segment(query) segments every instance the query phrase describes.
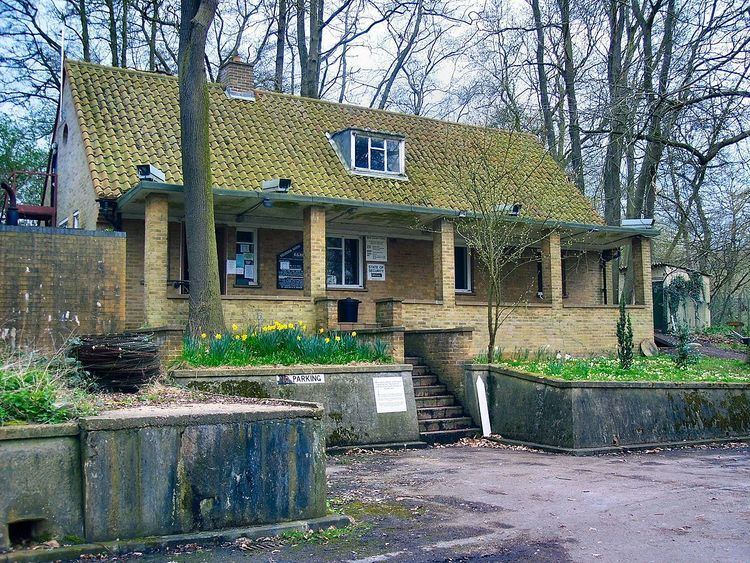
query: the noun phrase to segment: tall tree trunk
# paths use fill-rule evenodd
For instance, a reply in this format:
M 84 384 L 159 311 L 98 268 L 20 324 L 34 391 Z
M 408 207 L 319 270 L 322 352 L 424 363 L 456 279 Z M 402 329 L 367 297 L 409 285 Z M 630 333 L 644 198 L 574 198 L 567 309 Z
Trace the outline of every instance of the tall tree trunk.
M 537 41 L 536 44 L 536 62 L 539 85 L 540 101 L 547 145 L 548 150 L 554 155 L 556 154 L 556 143 L 552 112 L 549 96 L 547 75 L 545 63 L 544 28 L 542 22 L 539 0 L 532 0 L 531 2 Z
M 216 12 L 219 0 L 182 0 L 178 60 L 182 163 L 185 204 L 185 215 L 188 261 L 190 267 L 189 316 L 188 330 L 192 335 L 224 331 L 224 322 L 221 302 L 212 190 L 211 159 L 209 140 L 209 98 L 204 61 L 207 34 Z
M 105 4 L 107 9 L 108 19 L 108 26 L 111 61 L 112 66 L 119 66 L 118 45 L 118 35 L 117 22 L 115 10 L 114 0 L 105 0 Z
M 309 45 L 307 51 L 306 64 L 303 69 L 301 88 L 301 95 L 306 97 L 319 98 L 320 66 L 321 60 L 323 0 L 310 0 L 309 15 Z
M 128 24 L 129 0 L 122 0 L 122 10 L 121 33 L 120 66 L 124 68 L 127 66 L 127 57 L 128 35 Z
M 603 181 L 605 201 L 605 220 L 608 225 L 619 225 L 621 221 L 621 203 L 622 199 L 621 178 L 621 169 L 624 147 L 625 107 L 625 83 L 622 66 L 622 41 L 625 17 L 625 6 L 618 0 L 610 0 L 608 10 L 610 34 L 610 41 L 607 60 L 607 71 L 609 98 L 608 118 L 610 123 L 610 130 L 603 172 Z
M 300 71 L 300 95 L 306 96 L 306 75 L 308 63 L 308 54 L 305 21 L 306 11 L 305 4 L 305 0 L 296 0 L 296 14 L 297 36 L 297 47 L 299 59 Z M 310 0 L 313 2 L 316 0 Z
M 80 21 L 81 29 L 82 57 L 84 61 L 89 62 L 91 61 L 90 46 L 90 37 L 88 24 L 89 18 L 87 8 L 86 0 L 78 0 L 77 5 L 77 9 Z
M 278 0 L 277 29 L 275 67 L 274 86 L 275 91 L 279 92 L 283 91 L 284 55 L 285 49 L 287 23 L 288 19 L 286 0 Z
M 152 18 L 150 23 L 150 27 L 148 39 L 148 64 L 150 72 L 156 70 L 156 48 L 157 26 L 157 22 L 159 14 L 159 0 L 152 0 Z
M 569 133 L 571 144 L 571 161 L 575 183 L 581 192 L 585 194 L 585 186 L 581 143 L 580 136 L 580 127 L 577 108 L 577 102 L 575 86 L 575 67 L 573 57 L 573 50 L 570 26 L 570 0 L 558 0 L 561 16 L 561 26 L 563 38 L 564 54 L 564 62 L 562 71 L 565 87 L 569 117 Z
M 635 188 L 633 201 L 628 204 L 628 218 L 654 217 L 655 205 L 655 183 L 659 165 L 664 151 L 664 144 L 662 139 L 666 137 L 671 126 L 663 127 L 663 120 L 669 108 L 663 98 L 666 92 L 672 58 L 675 21 L 675 0 L 668 0 L 666 10 L 661 48 L 661 67 L 658 80 L 658 90 L 654 90 L 653 75 L 655 60 L 652 43 L 653 17 L 648 18 L 638 17 L 642 28 L 644 56 L 644 90 L 648 96 L 651 118 L 648 129 L 649 140 L 647 142 L 642 164 L 638 176 Z

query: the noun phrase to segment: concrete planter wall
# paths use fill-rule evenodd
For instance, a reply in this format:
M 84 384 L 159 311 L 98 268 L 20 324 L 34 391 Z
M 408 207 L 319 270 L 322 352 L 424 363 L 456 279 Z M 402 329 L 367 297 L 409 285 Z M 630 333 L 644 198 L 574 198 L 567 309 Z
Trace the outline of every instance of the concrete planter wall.
M 308 401 L 322 404 L 325 410 L 324 420 L 327 447 L 338 446 L 415 442 L 419 440 L 419 430 L 410 365 L 381 365 L 374 364 L 350 366 L 301 366 L 193 369 L 177 370 L 172 374 L 178 384 L 205 391 L 248 397 L 268 397 Z M 378 412 L 374 384 L 375 378 L 401 378 L 405 400 L 405 410 L 397 412 Z
M 78 425 L 0 427 L 0 550 L 8 548 L 14 528 L 30 522 L 37 528 L 25 532 L 36 538 L 74 536 L 91 542 L 203 531 L 321 517 L 325 515 L 325 456 L 320 407 L 299 403 L 283 405 L 223 404 L 184 405 L 172 408 L 142 407 L 111 412 L 81 420 Z
M 750 384 L 696 383 L 604 382 L 574 382 L 544 378 L 492 366 L 473 365 L 466 370 L 467 408 L 479 420 L 476 396 L 476 378 L 483 377 L 487 391 L 491 430 L 504 438 L 572 453 L 594 453 L 618 448 L 695 443 L 750 438 Z

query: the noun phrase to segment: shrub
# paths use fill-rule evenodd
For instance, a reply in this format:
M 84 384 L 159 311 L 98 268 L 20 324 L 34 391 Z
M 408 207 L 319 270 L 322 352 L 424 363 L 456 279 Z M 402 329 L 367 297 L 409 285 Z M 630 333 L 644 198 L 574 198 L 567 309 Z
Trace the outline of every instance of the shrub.
M 700 353 L 695 350 L 690 344 L 691 333 L 687 324 L 684 323 L 679 326 L 677 331 L 678 343 L 673 358 L 674 362 L 679 369 L 684 369 L 691 364 L 697 363 L 700 358 Z
M 33 353 L 11 352 L 7 350 L 0 350 L 0 424 L 19 423 L 30 423 L 49 424 L 63 422 L 94 411 L 85 389 L 87 385 L 85 375 L 78 367 L 76 363 L 59 354 L 49 358 Z
M 242 331 L 234 324 L 231 331 L 214 335 L 201 334 L 199 338 L 186 337 L 183 348 L 182 360 L 189 365 L 206 367 L 221 366 L 319 364 L 345 364 L 353 362 L 391 362 L 387 344 L 379 340 L 369 343 L 356 338 L 356 331 L 350 334 L 320 331 L 314 334 L 306 334 L 306 326 L 302 323 L 281 323 L 277 321 L 272 324 L 259 328 Z
M 619 317 L 616 330 L 617 338 L 617 354 L 621 369 L 626 370 L 632 366 L 633 362 L 633 331 L 630 316 L 626 311 L 624 298 L 620 299 Z

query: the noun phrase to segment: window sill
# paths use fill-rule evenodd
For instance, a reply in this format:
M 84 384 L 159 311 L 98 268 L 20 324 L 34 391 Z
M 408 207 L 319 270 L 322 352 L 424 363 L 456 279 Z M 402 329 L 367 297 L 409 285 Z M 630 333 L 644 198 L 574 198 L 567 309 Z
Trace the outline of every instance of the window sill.
M 336 286 L 327 286 L 327 290 L 330 291 L 353 292 L 366 292 L 369 290 L 364 287 L 358 287 Z
M 251 289 L 262 288 L 262 284 L 258 283 L 250 284 L 239 284 L 235 283 L 231 286 L 234 288 L 244 288 Z
M 362 169 L 350 168 L 349 172 L 354 175 L 377 178 L 384 179 L 390 179 L 402 181 L 408 181 L 409 179 L 406 174 L 396 173 L 390 173 L 377 171 L 373 171 Z

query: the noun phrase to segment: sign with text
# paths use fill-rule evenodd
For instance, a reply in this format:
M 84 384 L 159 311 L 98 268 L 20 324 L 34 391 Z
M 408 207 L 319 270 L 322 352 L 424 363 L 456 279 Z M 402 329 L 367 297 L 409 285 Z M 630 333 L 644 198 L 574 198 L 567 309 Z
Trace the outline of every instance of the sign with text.
M 384 281 L 386 278 L 385 264 L 379 263 L 367 263 L 367 280 L 376 281 Z
M 298 243 L 277 255 L 277 289 L 303 289 L 304 280 L 303 259 L 304 256 L 302 243 Z
M 292 384 L 298 384 L 309 383 L 314 384 L 321 383 L 325 383 L 325 376 L 322 374 L 297 374 L 281 375 L 277 376 L 277 382 L 279 385 Z
M 366 248 L 365 255 L 366 261 L 381 262 L 387 262 L 387 237 L 376 237 L 366 236 Z
M 377 413 L 407 412 L 407 410 L 405 394 L 402 377 L 374 377 L 373 380 Z

